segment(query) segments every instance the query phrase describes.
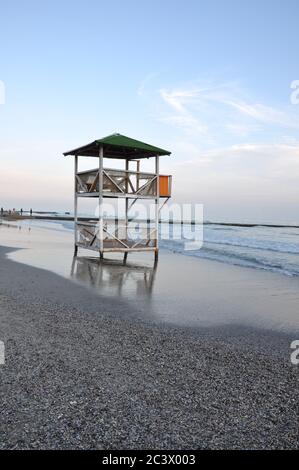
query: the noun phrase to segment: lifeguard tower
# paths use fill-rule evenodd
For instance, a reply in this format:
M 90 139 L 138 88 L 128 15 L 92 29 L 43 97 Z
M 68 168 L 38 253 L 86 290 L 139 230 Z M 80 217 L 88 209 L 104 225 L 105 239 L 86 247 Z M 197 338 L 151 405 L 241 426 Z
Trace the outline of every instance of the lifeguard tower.
M 105 252 L 120 252 L 125 253 L 125 259 L 129 252 L 144 251 L 154 251 L 156 260 L 158 255 L 158 235 L 159 211 L 171 196 L 171 190 L 172 176 L 159 174 L 159 156 L 170 155 L 171 152 L 119 134 L 113 134 L 86 145 L 64 153 L 63 156 L 74 155 L 74 192 L 75 256 L 79 247 L 99 252 L 101 259 Z M 136 226 L 132 231 L 131 224 L 136 222 L 129 219 L 129 211 L 136 202 L 141 199 L 154 201 L 154 220 L 148 219 L 141 221 L 138 230 L 138 235 L 136 238 Z M 98 220 L 78 220 L 78 198 L 87 198 L 97 198 L 99 210 Z M 123 198 L 125 202 L 124 218 L 113 220 L 104 217 L 103 208 L 105 198 Z M 97 162 L 96 168 L 82 171 L 78 171 L 78 157 L 95 157 Z M 141 160 L 155 158 L 155 171 L 152 173 L 140 171 Z M 125 169 L 104 168 L 104 159 L 124 160 Z M 135 171 L 130 168 L 130 162 L 135 162 L 136 166 Z M 164 200 L 160 207 L 160 199 Z

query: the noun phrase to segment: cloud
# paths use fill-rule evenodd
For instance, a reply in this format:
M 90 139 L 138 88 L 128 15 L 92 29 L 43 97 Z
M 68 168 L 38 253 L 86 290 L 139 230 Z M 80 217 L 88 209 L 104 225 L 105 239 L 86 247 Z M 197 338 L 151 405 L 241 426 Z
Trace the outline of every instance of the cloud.
M 201 87 L 191 84 L 178 88 L 159 88 L 158 94 L 164 107 L 159 108 L 158 120 L 173 125 L 185 132 L 204 134 L 212 140 L 216 142 L 217 136 L 229 135 L 241 138 L 247 136 L 281 129 L 299 130 L 299 116 L 296 110 L 289 105 L 281 109 L 249 99 L 246 93 L 233 83 L 225 83 L 217 86 Z
M 299 174 L 299 142 L 292 144 L 271 144 L 251 143 L 237 144 L 221 148 L 215 148 L 205 152 L 198 151 L 197 155 L 193 152 L 193 158 L 188 160 L 188 167 L 197 174 L 196 167 L 201 167 L 203 163 L 210 165 L 205 174 L 213 174 L 217 173 L 221 175 L 230 174 L 234 175 L 236 179 L 241 176 L 254 176 L 258 178 L 269 179 L 280 179 L 282 184 L 289 182 L 298 182 Z
M 166 170 L 173 175 L 173 201 L 180 203 L 187 202 L 204 203 L 205 218 L 234 220 L 238 221 L 248 219 L 255 221 L 298 222 L 299 143 L 293 145 L 249 143 L 216 148 L 204 152 L 192 150 L 192 158 L 187 157 L 185 161 L 174 159 Z
M 260 103 L 255 103 L 253 104 L 235 100 L 236 101 L 230 100 L 224 101 L 222 102 L 236 109 L 239 113 L 249 117 L 254 120 L 259 121 L 266 124 L 276 124 L 281 126 L 290 128 L 299 129 L 299 120 L 288 114 L 288 113 Z
M 299 107 L 292 106 L 288 103 L 284 106 L 275 106 L 252 97 L 237 83 L 230 82 L 217 85 L 204 86 L 189 82 L 185 86 L 161 87 L 151 95 L 153 115 L 156 120 L 164 124 L 163 137 L 170 140 L 174 158 L 163 161 L 163 171 L 173 174 L 173 201 L 178 202 L 200 202 L 205 204 L 206 217 L 213 217 L 231 216 L 240 221 L 249 214 L 253 219 L 258 216 L 261 221 L 267 218 L 284 220 L 296 218 L 298 213 L 299 145 L 298 137 L 299 121 Z
M 159 92 L 161 99 L 176 113 L 165 113 L 158 119 L 162 122 L 172 124 L 190 133 L 200 134 L 207 133 L 208 128 L 194 112 L 192 112 L 192 106 L 198 99 L 198 90 L 176 90 L 168 91 L 164 89 L 160 89 Z
M 190 100 L 197 99 L 198 97 L 198 90 L 176 90 L 168 91 L 164 89 L 159 90 L 161 96 L 163 100 L 177 111 L 179 112 L 186 113 L 187 111 L 186 106 Z
M 156 73 L 150 73 L 143 79 L 139 85 L 137 90 L 137 94 L 140 96 L 144 96 L 147 88 L 152 81 L 154 79 L 159 75 Z

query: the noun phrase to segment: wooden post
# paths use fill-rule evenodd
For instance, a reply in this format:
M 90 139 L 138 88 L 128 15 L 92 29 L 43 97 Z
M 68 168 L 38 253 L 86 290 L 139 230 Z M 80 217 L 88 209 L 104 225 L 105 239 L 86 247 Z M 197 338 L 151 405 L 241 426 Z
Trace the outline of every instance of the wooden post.
M 128 196 L 128 191 L 129 185 L 128 181 L 129 175 L 128 170 L 129 172 L 129 161 L 130 160 L 126 159 L 126 167 L 125 165 L 126 171 L 126 183 L 125 187 L 126 189 L 125 208 L 125 224 L 126 228 L 125 231 L 126 237 L 126 241 L 128 238 L 128 210 L 129 200 L 127 196 Z M 125 262 L 127 258 L 127 253 L 125 253 L 124 260 Z
M 138 190 L 140 185 L 140 160 L 137 160 L 137 175 L 136 186 L 136 190 Z
M 100 245 L 100 257 L 102 260 L 103 256 L 103 240 L 104 236 L 103 229 L 103 155 L 103 147 L 101 144 L 99 152 L 99 201 L 98 199 L 99 207 L 99 223 Z
M 77 226 L 78 218 L 77 214 L 78 210 L 78 202 L 77 187 L 77 183 L 78 163 L 78 157 L 79 156 L 75 155 L 74 164 L 74 256 L 76 256 L 78 251 L 78 247 L 77 245 L 78 241 L 77 232 Z
M 156 155 L 155 160 L 155 164 L 156 184 L 156 188 L 155 209 L 155 219 L 156 239 L 155 262 L 158 258 L 159 241 L 158 236 L 159 238 L 159 198 L 160 194 L 159 173 L 159 157 L 160 156 Z

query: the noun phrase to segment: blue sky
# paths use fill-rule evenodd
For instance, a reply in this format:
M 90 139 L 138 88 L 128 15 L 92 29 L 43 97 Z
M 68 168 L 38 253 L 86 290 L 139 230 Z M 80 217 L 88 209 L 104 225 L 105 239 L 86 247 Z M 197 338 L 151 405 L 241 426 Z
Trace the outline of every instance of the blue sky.
M 174 155 L 161 161 L 161 170 L 174 175 L 174 201 L 204 203 L 205 217 L 211 219 L 299 221 L 298 211 L 299 193 L 299 105 L 290 104 L 291 82 L 299 78 L 298 55 L 299 50 L 298 29 L 299 4 L 297 0 L 280 1 L 276 0 L 160 1 L 46 1 L 1 1 L 0 50 L 0 79 L 5 87 L 5 101 L 0 106 L 0 204 L 9 207 L 32 206 L 39 209 L 68 210 L 72 208 L 73 161 L 60 156 L 63 151 L 113 132 L 119 132 L 170 149 Z

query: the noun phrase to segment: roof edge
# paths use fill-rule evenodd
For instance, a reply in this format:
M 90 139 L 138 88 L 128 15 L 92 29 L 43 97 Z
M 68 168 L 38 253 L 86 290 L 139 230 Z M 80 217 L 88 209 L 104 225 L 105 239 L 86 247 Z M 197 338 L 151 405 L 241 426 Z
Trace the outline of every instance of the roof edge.
M 134 157 L 129 153 L 133 152 L 140 153 L 140 156 L 136 155 L 136 158 L 154 157 L 155 155 L 164 156 L 170 156 L 171 152 L 136 139 L 134 139 L 118 133 L 115 133 L 93 141 L 83 146 L 64 152 L 63 153 L 64 156 L 72 155 L 74 156 L 79 155 L 96 157 L 96 147 L 103 145 L 104 149 L 106 148 L 110 155 L 108 158 L 113 158 L 113 148 L 117 149 L 122 149 L 127 152 L 127 155 L 124 154 L 123 159 L 129 159 Z M 121 158 L 121 156 L 115 156 L 115 158 Z M 123 138 L 124 142 L 120 142 Z M 91 155 L 87 155 L 89 151 Z M 115 152 L 117 155 L 117 150 Z

